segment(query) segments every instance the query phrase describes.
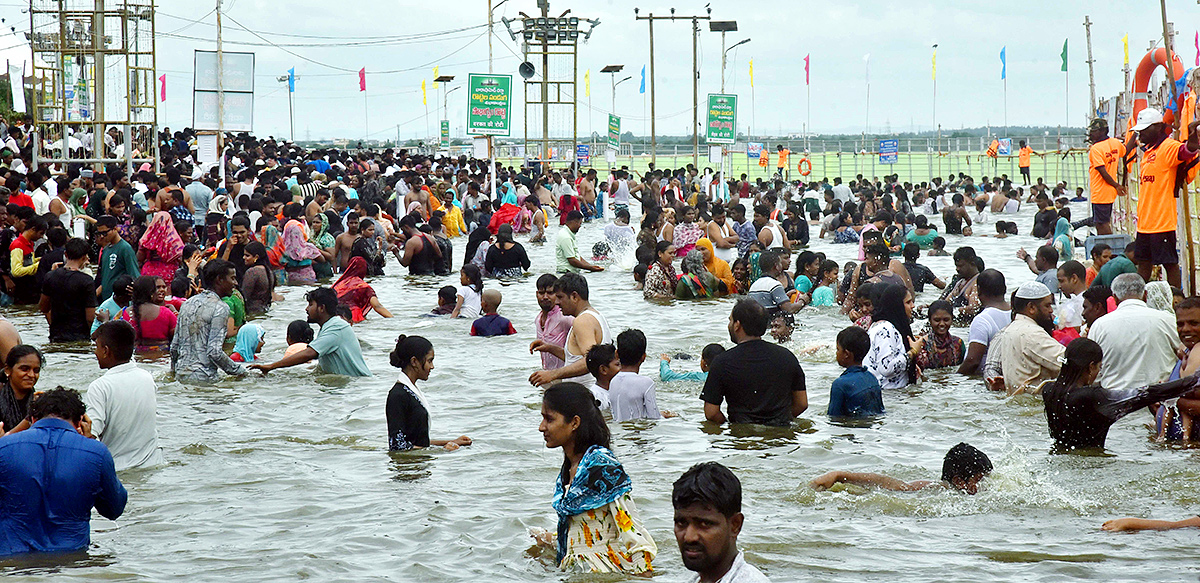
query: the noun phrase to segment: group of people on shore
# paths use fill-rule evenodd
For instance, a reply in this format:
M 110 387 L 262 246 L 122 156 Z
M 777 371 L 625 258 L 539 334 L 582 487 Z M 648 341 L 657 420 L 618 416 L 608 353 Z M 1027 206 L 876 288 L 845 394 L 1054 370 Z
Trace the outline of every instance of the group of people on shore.
M 202 168 L 190 130 L 160 135 L 164 173 L 145 166 L 129 177 L 118 167 L 37 167 L 5 161 L 0 241 L 10 248 L 10 261 L 0 266 L 3 303 L 36 304 L 47 320 L 50 343 L 94 342 L 97 361 L 106 372 L 83 394 L 61 388 L 39 393 L 36 384 L 44 357 L 7 322 L 0 321 L 0 350 L 6 376 L 0 391 L 5 504 L 46 504 L 29 480 L 44 468 L 89 469 L 54 494 L 54 504 L 86 504 L 115 519 L 127 503 L 116 470 L 163 463 L 156 439 L 154 379 L 134 362 L 134 354 L 169 357 L 176 381 L 205 383 L 317 361 L 321 372 L 357 377 L 371 376 L 353 327 L 375 316 L 393 318 L 368 281 L 391 270 L 389 255 L 412 276 L 453 275 L 454 239 L 466 237 L 459 284 L 440 290 L 433 315 L 472 318 L 471 335 L 517 335 L 519 329 L 497 312 L 503 296 L 483 279 L 524 277 L 532 264 L 518 234 L 535 243 L 552 237 L 557 275 L 543 274 L 536 282 L 538 306 L 528 349 L 542 360 L 528 381 L 544 388 L 540 425 L 547 447 L 564 449 L 553 505 L 559 516 L 558 531 L 538 538 L 556 548 L 556 565 L 594 571 L 651 572 L 657 548 L 630 499 L 632 483 L 614 454 L 607 423 L 677 416 L 658 407 L 654 381 L 640 371 L 648 356 L 645 333 L 632 328 L 617 333 L 590 299 L 587 274 L 633 254 L 635 284 L 648 301 L 735 297 L 727 327 L 732 349 L 715 342 L 703 348 L 699 373 L 676 373 L 667 354 L 659 359 L 659 379 L 700 381 L 704 418 L 713 423 L 788 425 L 808 409 L 808 387 L 796 353 L 785 344 L 807 309 L 843 315 L 847 325 L 832 338 L 836 360 L 846 371 L 831 384 L 827 415 L 836 419 L 884 416 L 887 391 L 917 383 L 933 368 L 980 376 L 991 389 L 1043 395 L 1050 437 L 1059 449 L 1102 448 L 1109 426 L 1142 407 L 1154 408 L 1158 440 L 1193 441 L 1200 410 L 1200 358 L 1190 350 L 1200 338 L 1200 300 L 1171 292 L 1173 237 L 1140 219 L 1138 238 L 1122 249 L 1096 243 L 1083 255 L 1075 230 L 1112 221 L 1096 188 L 1122 189 L 1114 178 L 1125 153 L 1093 125 L 1093 142 L 1120 155 L 1093 157 L 1092 218 L 1072 224 L 1065 185 L 1033 185 L 1028 199 L 1003 176 L 978 183 L 964 175 L 913 186 L 892 177 L 798 183 L 737 179 L 724 184 L 696 168 L 612 171 L 603 183 L 594 170 L 578 174 L 537 167 L 501 168 L 491 193 L 487 161 L 397 152 L 305 151 L 291 143 L 234 135 L 224 167 Z M 743 521 L 738 480 L 727 468 L 709 462 L 690 469 L 674 484 L 675 532 L 685 565 L 706 581 L 765 581 L 735 546 Z M 402 372 L 386 398 L 388 449 L 469 447 L 472 438 L 431 439 L 431 410 L 422 388 L 434 367 L 434 345 L 422 336 L 401 334 L 388 361 Z M 967 245 L 953 250 L 955 273 L 947 282 L 919 262 L 921 255 L 949 254 L 943 234 L 973 236 L 970 227 L 997 221 L 997 237 L 1017 236 L 1018 228 L 992 216 L 1017 211 L 1024 198 L 1039 205 L 1030 234 L 1040 245 L 1033 255 L 1020 251 L 1036 279 L 1013 289 Z M 813 480 L 814 489 L 849 481 L 901 491 L 943 486 L 974 494 L 993 467 L 986 454 L 964 443 L 947 452 L 940 481 L 903 483 L 884 476 L 835 471 Z M 87 545 L 87 512 L 12 519 L 6 553 L 80 549 Z M 288 325 L 286 354 L 274 363 L 259 358 L 266 334 L 253 318 L 268 312 L 288 285 L 306 286 L 307 320 Z M 1189 143 L 1172 142 L 1150 115 L 1130 140 L 1160 153 L 1141 172 L 1171 182 L 1199 152 L 1194 126 Z M 843 264 L 806 248 L 814 238 L 858 245 L 856 260 Z M 585 223 L 606 220 L 601 240 L 586 257 L 575 238 Z M 1144 182 L 1138 204 L 1153 218 L 1170 192 Z M 73 454 L 42 453 L 39 443 L 77 441 Z M 1161 528 L 1162 524 L 1125 520 L 1104 524 L 1108 529 Z M 917 306 L 926 284 L 940 289 L 938 300 Z M 1148 281 L 1157 264 L 1169 281 Z M 68 537 L 54 530 L 65 520 L 74 525 Z M 640 227 L 633 226 L 630 207 L 641 207 Z M 969 325 L 966 341 L 950 330 Z

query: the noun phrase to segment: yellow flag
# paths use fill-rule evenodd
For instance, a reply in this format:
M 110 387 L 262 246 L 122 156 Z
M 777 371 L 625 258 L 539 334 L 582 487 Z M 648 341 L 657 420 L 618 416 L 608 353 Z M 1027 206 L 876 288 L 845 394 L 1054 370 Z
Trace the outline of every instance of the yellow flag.
M 439 77 L 439 67 L 435 66 L 433 69 L 433 75 L 434 79 L 433 84 L 433 89 L 437 89 L 439 87 L 439 83 L 435 80 Z
M 750 84 L 753 89 L 754 86 L 754 76 L 753 59 L 750 59 L 749 64 L 749 74 Z
M 423 105 L 427 105 L 426 90 L 426 81 L 422 80 L 421 84 L 422 96 Z
M 585 95 L 590 97 L 590 69 L 585 72 Z
M 932 79 L 936 81 L 936 46 L 933 50 L 932 59 Z
M 1124 34 L 1126 35 L 1122 38 L 1124 49 L 1124 65 L 1129 65 L 1129 55 L 1128 38 L 1128 34 Z

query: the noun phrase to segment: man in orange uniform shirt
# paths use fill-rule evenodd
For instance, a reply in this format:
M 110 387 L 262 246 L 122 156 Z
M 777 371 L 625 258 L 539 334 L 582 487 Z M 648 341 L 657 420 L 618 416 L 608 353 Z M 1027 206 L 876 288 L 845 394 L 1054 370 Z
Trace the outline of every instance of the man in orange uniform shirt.
M 1124 159 L 1128 147 L 1115 138 L 1110 137 L 1107 121 L 1102 118 L 1095 118 L 1089 126 L 1089 140 L 1092 144 L 1089 149 L 1090 198 L 1093 217 L 1093 223 L 1098 235 L 1112 234 L 1111 218 L 1113 205 L 1117 195 L 1126 195 L 1126 189 L 1115 180 L 1120 161 Z
M 1153 108 L 1145 108 L 1139 113 L 1131 142 L 1140 142 L 1145 150 L 1142 159 L 1137 213 L 1138 223 L 1138 234 L 1134 260 L 1143 279 L 1149 281 L 1153 265 L 1162 265 L 1169 284 L 1178 287 L 1181 279 L 1176 238 L 1177 208 L 1175 195 L 1177 172 L 1185 171 L 1200 150 L 1199 120 L 1192 122 L 1188 128 L 1188 140 L 1186 144 L 1170 138 L 1171 128 L 1163 122 L 1163 113 Z
M 1019 152 L 1019 167 L 1023 182 L 1023 185 L 1031 185 L 1030 171 L 1031 161 L 1031 155 L 1036 153 L 1027 145 L 1025 139 L 1019 142 L 1020 147 Z

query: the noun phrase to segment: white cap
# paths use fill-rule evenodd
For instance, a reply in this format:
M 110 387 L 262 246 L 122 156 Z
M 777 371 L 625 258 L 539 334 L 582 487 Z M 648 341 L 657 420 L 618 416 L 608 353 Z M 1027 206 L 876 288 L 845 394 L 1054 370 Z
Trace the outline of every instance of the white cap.
M 1053 294 L 1048 287 L 1040 282 L 1036 281 L 1032 281 L 1024 284 L 1017 289 L 1015 297 L 1021 299 L 1034 300 L 1044 298 Z
M 1137 117 L 1136 122 L 1132 129 L 1135 131 L 1141 131 L 1153 124 L 1163 122 L 1163 116 L 1162 112 L 1155 108 L 1147 107 L 1140 111 Z

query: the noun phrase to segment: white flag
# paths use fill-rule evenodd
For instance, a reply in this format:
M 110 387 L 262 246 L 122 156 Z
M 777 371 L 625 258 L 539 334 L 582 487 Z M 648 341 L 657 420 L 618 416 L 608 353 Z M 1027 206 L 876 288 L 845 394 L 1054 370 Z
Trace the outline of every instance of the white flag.
M 8 72 L 9 74 L 13 107 L 13 111 L 17 113 L 26 113 L 26 108 L 25 96 L 23 89 L 23 64 L 19 65 L 14 65 L 10 64 Z

